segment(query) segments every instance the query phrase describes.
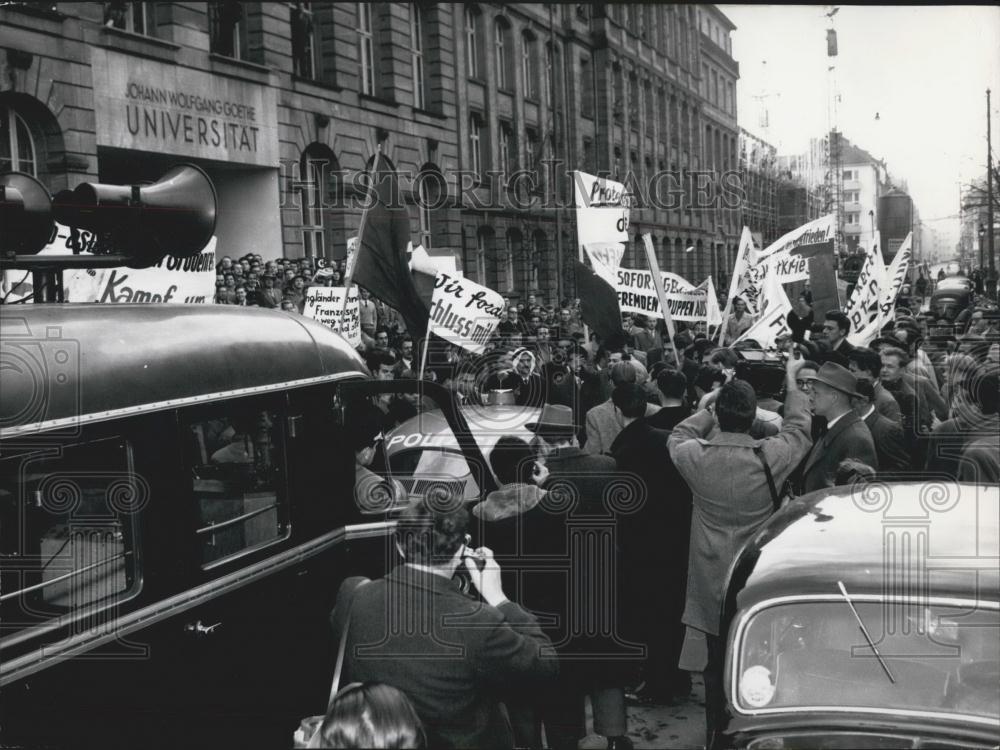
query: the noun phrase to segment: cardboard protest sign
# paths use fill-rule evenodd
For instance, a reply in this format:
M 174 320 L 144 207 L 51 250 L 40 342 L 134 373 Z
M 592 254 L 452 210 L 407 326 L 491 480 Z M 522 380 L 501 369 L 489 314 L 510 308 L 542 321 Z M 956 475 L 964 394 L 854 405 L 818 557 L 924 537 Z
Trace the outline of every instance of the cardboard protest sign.
M 323 287 L 311 286 L 306 289 L 305 303 L 303 313 L 305 317 L 311 318 L 338 332 L 354 347 L 360 346 L 362 342 L 361 335 L 358 287 L 353 287 L 349 290 L 345 287 Z
M 440 271 L 437 276 L 431 306 L 428 330 L 449 342 L 475 354 L 482 354 L 489 339 L 499 324 L 504 307 L 503 297 L 493 290 L 467 279 Z

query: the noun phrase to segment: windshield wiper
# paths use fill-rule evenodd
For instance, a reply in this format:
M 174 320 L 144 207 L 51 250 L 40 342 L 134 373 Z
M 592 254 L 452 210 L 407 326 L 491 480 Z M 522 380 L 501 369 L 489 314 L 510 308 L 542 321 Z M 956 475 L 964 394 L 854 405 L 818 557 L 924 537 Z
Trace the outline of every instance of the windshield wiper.
M 891 683 L 895 684 L 895 680 L 888 666 L 878 650 L 875 644 L 858 613 L 842 582 L 838 580 L 837 584 L 845 600 L 848 604 L 863 634 L 885 673 Z

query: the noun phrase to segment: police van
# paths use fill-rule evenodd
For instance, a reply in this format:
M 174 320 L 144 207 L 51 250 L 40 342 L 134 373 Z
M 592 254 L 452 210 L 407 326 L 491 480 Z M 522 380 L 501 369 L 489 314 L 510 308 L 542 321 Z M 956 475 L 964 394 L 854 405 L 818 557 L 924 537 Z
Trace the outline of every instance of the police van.
M 386 392 L 410 392 L 435 405 L 485 489 L 491 485 L 484 461 L 449 393 L 433 383 L 372 382 L 361 358 L 340 335 L 302 316 L 277 311 L 222 306 L 29 304 L 0 306 L 0 721 L 3 746 L 79 747 L 286 746 L 301 717 L 324 712 L 334 660 L 327 621 L 340 581 L 351 575 L 378 576 L 397 561 L 391 540 L 393 510 L 355 502 L 355 456 L 350 439 L 352 405 Z M 42 261 L 35 288 L 59 286 Z M 8 189 L 4 200 L 21 200 Z

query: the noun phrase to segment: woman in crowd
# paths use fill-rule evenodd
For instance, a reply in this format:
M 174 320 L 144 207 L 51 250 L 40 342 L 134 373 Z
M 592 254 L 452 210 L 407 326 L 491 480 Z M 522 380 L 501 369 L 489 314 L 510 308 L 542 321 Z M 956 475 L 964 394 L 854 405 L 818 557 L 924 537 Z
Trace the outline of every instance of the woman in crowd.
M 404 693 L 394 687 L 379 683 L 354 683 L 345 687 L 336 695 L 325 718 L 314 739 L 308 746 L 322 748 L 425 748 L 427 743 L 424 729 L 411 703 Z

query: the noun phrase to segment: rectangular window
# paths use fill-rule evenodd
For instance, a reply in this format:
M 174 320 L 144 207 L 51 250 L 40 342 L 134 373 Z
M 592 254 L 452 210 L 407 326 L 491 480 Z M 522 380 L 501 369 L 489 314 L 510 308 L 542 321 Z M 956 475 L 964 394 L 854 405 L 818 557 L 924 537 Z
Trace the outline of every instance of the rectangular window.
M 500 122 L 499 127 L 499 156 L 500 162 L 499 167 L 505 177 L 509 177 L 516 169 L 516 152 L 514 147 L 512 126 L 508 123 L 504 122 Z
M 481 178 L 482 170 L 481 136 L 482 126 L 481 120 L 478 115 L 474 114 L 470 116 L 469 124 L 470 142 L 470 165 L 472 170 L 478 178 Z
M 368 3 L 357 3 L 358 17 L 358 29 L 359 59 L 361 83 L 361 93 L 374 96 L 376 92 L 375 57 L 374 52 L 374 32 L 372 12 L 373 5 Z
M 537 96 L 536 73 L 535 57 L 536 53 L 535 46 L 535 40 L 526 34 L 522 35 L 522 73 L 524 94 L 526 98 L 533 99 Z
M 525 163 L 526 169 L 535 174 L 537 180 L 537 173 L 538 163 L 540 159 L 539 149 L 540 147 L 538 135 L 536 131 L 530 128 L 525 131 Z
M 719 80 L 717 72 L 713 70 L 711 74 L 712 83 L 711 100 L 714 105 L 720 106 L 719 95 Z
M 475 262 L 476 264 L 476 281 L 483 285 L 487 285 L 486 270 L 486 256 L 487 252 L 486 243 L 486 237 L 484 232 L 477 233 L 477 245 Z
M 478 63 L 478 50 L 477 29 L 478 15 L 472 8 L 467 8 L 465 12 L 466 48 L 466 62 L 469 77 L 475 78 L 479 76 Z
M 502 24 L 498 22 L 495 25 L 495 55 L 497 86 L 500 89 L 508 89 L 508 65 L 505 35 L 506 37 L 506 31 Z
M 850 212 L 846 214 L 846 223 L 851 225 L 860 223 L 860 214 L 857 212 Z
M 859 191 L 855 190 L 850 190 L 844 192 L 844 198 L 845 202 L 859 202 Z
M 546 103 L 551 107 L 553 100 L 553 68 L 554 64 L 552 43 L 546 44 L 545 53 L 545 66 L 544 77 L 545 75 L 544 85 L 546 97 Z
M 639 91 L 637 79 L 634 75 L 630 75 L 628 81 L 629 115 L 631 130 L 638 130 L 639 124 Z
M 843 171 L 843 180 L 855 180 L 855 174 L 854 170 L 847 169 Z
M 427 102 L 423 47 L 423 24 L 422 13 L 419 7 L 410 5 L 410 17 L 411 25 L 410 29 L 411 43 L 411 67 L 414 95 L 414 107 L 420 109 L 426 109 Z
M 315 22 L 311 2 L 299 2 L 292 5 L 291 12 L 291 35 L 294 73 L 302 77 L 311 79 L 318 78 L 319 69 L 317 63 L 317 40 L 315 30 Z
M 131 2 L 104 2 L 104 25 L 143 35 L 155 36 L 156 29 L 155 18 L 155 3 L 133 1 Z
M 732 82 L 727 82 L 726 86 L 727 92 L 727 111 L 731 114 L 736 114 L 736 105 L 734 91 L 734 86 Z
M 186 429 L 193 497 L 197 519 L 196 535 L 202 567 L 207 567 L 239 554 L 266 546 L 287 537 L 289 530 L 285 473 L 283 419 L 277 408 L 268 408 L 262 401 L 255 404 L 243 402 L 226 405 L 210 417 L 188 424 Z
M 584 57 L 580 59 L 580 83 L 581 105 L 581 114 L 586 117 L 594 117 L 594 86 L 593 73 L 590 60 L 589 58 Z
M 212 2 L 208 4 L 209 27 L 210 37 L 210 51 L 215 54 L 238 59 L 247 59 L 248 48 L 246 24 L 243 5 L 233 0 L 224 0 L 220 2 Z
M 419 185 L 419 204 L 418 208 L 419 216 L 421 243 L 425 249 L 431 249 L 432 245 L 431 224 L 431 196 L 429 186 L 427 180 L 420 180 Z
M 150 486 L 133 471 L 130 445 L 123 438 L 114 437 L 60 446 L 57 450 L 11 449 L 0 463 L 0 527 L 4 532 L 0 538 L 0 613 L 5 631 L 94 605 L 118 602 L 138 592 L 141 578 L 138 562 L 138 535 L 140 511 L 149 501 Z
M 308 177 L 302 184 L 301 195 L 303 243 L 304 255 L 308 257 L 325 257 L 323 217 L 323 195 L 324 163 L 320 161 L 315 162 L 311 161 L 308 164 Z

